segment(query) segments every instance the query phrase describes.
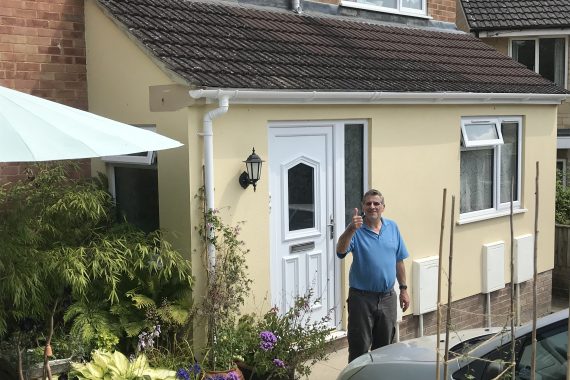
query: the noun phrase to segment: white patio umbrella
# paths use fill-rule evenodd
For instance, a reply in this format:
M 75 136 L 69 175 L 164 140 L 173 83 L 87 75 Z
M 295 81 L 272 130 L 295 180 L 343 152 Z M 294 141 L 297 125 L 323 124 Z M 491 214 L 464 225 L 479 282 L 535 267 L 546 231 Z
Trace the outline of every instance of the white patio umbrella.
M 0 162 L 21 162 L 44 161 L 87 158 L 118 155 L 173 148 L 181 146 L 180 142 L 149 131 L 34 96 L 0 86 Z

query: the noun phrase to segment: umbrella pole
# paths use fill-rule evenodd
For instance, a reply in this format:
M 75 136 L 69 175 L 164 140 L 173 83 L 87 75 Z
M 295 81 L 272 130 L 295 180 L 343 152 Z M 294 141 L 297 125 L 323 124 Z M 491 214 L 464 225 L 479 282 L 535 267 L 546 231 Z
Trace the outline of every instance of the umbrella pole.
M 438 270 L 438 287 L 437 310 L 436 319 L 437 317 L 436 326 L 437 331 L 436 334 L 436 380 L 440 380 L 440 363 L 441 359 L 440 346 L 441 317 L 441 288 L 442 266 L 442 252 L 443 248 L 444 226 L 445 220 L 446 198 L 447 190 L 445 187 L 443 190 L 442 213 L 440 229 L 439 251 Z

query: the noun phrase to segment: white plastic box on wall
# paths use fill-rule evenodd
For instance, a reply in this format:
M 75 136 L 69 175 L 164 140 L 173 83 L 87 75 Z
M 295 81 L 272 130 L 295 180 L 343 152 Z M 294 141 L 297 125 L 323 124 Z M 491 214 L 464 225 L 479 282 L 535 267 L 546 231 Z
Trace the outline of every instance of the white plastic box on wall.
M 519 236 L 514 238 L 514 283 L 517 284 L 527 281 L 533 278 L 534 270 L 534 237 L 530 234 Z
M 439 268 L 437 256 L 432 256 L 413 261 L 413 314 L 416 315 L 424 314 L 437 309 L 437 294 L 438 272 Z
M 489 293 L 501 289 L 505 287 L 504 259 L 505 245 L 503 241 L 500 241 L 483 245 L 482 260 L 482 293 Z

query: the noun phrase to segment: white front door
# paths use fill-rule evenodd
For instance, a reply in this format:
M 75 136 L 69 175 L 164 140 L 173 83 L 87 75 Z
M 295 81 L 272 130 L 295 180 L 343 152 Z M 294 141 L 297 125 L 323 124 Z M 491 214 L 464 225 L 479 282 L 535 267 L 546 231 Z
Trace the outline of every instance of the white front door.
M 334 206 L 333 179 L 334 168 L 333 151 L 333 125 L 326 126 L 271 126 L 269 130 L 270 180 L 271 202 L 271 288 L 272 303 L 282 311 L 289 308 L 294 297 L 307 294 L 309 289 L 313 289 L 312 320 L 317 320 L 327 315 L 335 304 L 335 277 L 334 226 Z M 334 326 L 335 315 L 331 315 L 331 326 Z

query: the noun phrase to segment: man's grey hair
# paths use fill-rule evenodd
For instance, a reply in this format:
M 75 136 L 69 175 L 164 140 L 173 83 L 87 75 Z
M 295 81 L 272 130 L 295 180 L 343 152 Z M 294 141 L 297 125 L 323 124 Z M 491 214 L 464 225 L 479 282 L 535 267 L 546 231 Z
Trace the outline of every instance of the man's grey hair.
M 363 205 L 367 197 L 374 196 L 379 196 L 381 199 L 381 203 L 384 204 L 384 197 L 381 192 L 375 189 L 369 189 L 364 195 L 362 199 L 362 203 Z

